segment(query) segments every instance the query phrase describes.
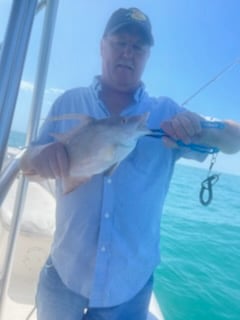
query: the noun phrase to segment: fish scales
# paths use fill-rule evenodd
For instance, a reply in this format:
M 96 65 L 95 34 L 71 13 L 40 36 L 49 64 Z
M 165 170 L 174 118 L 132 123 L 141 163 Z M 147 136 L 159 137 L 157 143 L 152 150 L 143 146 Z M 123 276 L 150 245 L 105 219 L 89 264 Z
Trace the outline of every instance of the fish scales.
M 84 115 L 74 115 L 72 118 L 80 120 L 80 125 L 65 134 L 52 134 L 56 140 L 63 143 L 68 153 L 70 165 L 68 175 L 61 178 L 62 190 L 64 194 L 71 192 L 80 185 L 87 182 L 94 175 L 105 172 L 112 173 L 121 161 L 125 159 L 128 155 L 135 147 L 139 138 L 150 133 L 150 131 L 147 127 L 148 112 L 143 114 L 127 117 L 118 116 L 110 117 L 98 120 Z M 49 120 L 61 120 L 72 119 L 70 115 L 63 115 L 55 119 Z

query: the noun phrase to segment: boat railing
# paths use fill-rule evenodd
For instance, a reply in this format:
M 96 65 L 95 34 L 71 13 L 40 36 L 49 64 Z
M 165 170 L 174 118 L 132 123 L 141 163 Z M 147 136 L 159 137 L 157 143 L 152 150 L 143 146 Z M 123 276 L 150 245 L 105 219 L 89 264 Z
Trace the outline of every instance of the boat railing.
M 24 152 L 24 150 L 20 151 L 19 152 L 14 159 L 9 160 L 0 174 L 0 208 L 6 196 L 7 195 L 9 190 L 20 170 L 20 160 Z
M 0 59 L 0 164 L 0 196 L 1 204 L 5 197 L 11 185 L 19 171 L 19 163 L 22 152 L 6 166 L 3 169 L 3 164 L 7 147 L 7 143 L 11 128 L 18 93 L 31 32 L 35 13 L 45 6 L 45 12 L 40 49 L 39 54 L 37 72 L 34 87 L 31 107 L 25 145 L 28 146 L 37 135 L 45 87 L 52 40 L 56 18 L 58 4 L 58 0 L 50 0 L 37 2 L 37 0 L 25 0 L 21 1 L 15 0 L 12 5 L 10 16 L 4 41 L 2 46 Z M 5 301 L 9 284 L 16 241 L 20 226 L 22 210 L 25 202 L 26 194 L 28 183 L 24 176 L 20 175 L 13 212 L 12 222 L 10 227 L 8 241 L 0 281 L 0 319 L 3 318 Z

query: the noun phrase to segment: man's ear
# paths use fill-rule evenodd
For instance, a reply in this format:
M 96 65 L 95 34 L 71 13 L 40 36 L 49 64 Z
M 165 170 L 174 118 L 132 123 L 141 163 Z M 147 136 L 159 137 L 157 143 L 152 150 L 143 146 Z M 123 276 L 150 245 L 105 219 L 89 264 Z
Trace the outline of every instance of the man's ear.
M 104 38 L 102 38 L 100 44 L 100 52 L 101 56 L 103 56 L 104 46 L 105 46 L 105 42 Z

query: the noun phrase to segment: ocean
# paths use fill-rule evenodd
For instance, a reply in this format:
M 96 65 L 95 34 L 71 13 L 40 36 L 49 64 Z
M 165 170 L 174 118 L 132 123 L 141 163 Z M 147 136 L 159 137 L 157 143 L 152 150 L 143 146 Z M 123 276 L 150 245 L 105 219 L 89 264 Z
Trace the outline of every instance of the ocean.
M 206 178 L 207 170 L 184 166 L 177 164 L 168 195 L 162 220 L 161 233 L 161 263 L 155 273 L 155 291 L 165 318 L 167 320 L 240 320 L 240 176 L 229 175 L 224 173 L 220 175 L 219 181 L 213 186 L 213 199 L 211 204 L 206 207 L 200 204 L 199 195 L 201 181 Z
M 200 205 L 199 196 L 201 181 L 205 179 L 207 174 L 207 170 L 177 164 L 171 184 L 162 219 L 161 232 L 161 262 L 155 273 L 154 289 L 164 316 L 166 320 L 240 320 L 240 176 L 231 175 L 222 173 L 219 180 L 213 187 L 213 200 L 209 206 Z M 9 145 L 15 147 L 24 145 L 25 137 L 24 133 L 12 132 L 9 141 Z
M 8 146 L 13 147 L 17 147 L 15 148 L 22 147 L 25 145 L 25 140 L 26 136 L 25 133 L 16 131 L 11 131 L 10 134 L 8 142 Z

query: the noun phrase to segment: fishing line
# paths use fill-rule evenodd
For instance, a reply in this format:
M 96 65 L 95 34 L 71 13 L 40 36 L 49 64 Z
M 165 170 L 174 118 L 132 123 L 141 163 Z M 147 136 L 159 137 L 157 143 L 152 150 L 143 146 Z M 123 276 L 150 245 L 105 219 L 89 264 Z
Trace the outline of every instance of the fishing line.
M 216 161 L 217 155 L 219 150 L 216 150 L 216 152 L 212 152 L 212 155 L 210 164 L 207 176 L 207 178 L 202 181 L 199 196 L 200 203 L 205 206 L 209 205 L 211 202 L 213 198 L 213 185 L 215 185 L 219 179 L 219 174 L 211 174 L 212 170 L 213 167 Z M 240 58 L 235 59 L 232 63 L 228 65 L 223 69 L 207 82 L 204 84 L 196 91 L 185 100 L 181 105 L 181 106 L 185 106 L 186 105 L 204 90 L 208 87 L 213 83 L 221 78 L 224 74 L 232 69 L 238 64 L 240 64 Z M 216 127 L 214 128 L 222 129 L 224 128 L 224 124 L 222 122 L 222 128 L 221 125 L 219 126 L 218 122 L 212 121 L 213 126 L 216 122 Z
M 240 64 L 240 58 L 238 58 L 235 60 L 230 64 L 223 69 L 212 78 L 204 84 L 196 91 L 185 100 L 181 105 L 181 106 L 185 106 L 186 105 L 200 93 L 213 83 L 222 77 L 226 72 L 231 70 L 232 69 L 238 64 Z

